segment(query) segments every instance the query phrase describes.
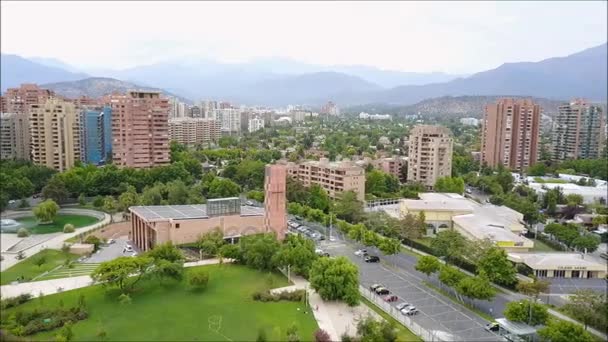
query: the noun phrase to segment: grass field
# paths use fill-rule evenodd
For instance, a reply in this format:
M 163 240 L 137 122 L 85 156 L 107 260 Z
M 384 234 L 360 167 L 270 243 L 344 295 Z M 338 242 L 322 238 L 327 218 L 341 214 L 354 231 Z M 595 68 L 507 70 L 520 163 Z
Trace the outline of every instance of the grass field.
M 76 305 L 80 294 L 84 294 L 90 317 L 77 323 L 73 327 L 74 341 L 99 341 L 98 333 L 101 329 L 107 333 L 107 341 L 252 341 L 256 340 L 259 329 L 264 328 L 268 341 L 286 340 L 286 330 L 294 323 L 298 328 L 298 335 L 302 341 L 311 340 L 317 324 L 310 310 L 302 302 L 258 302 L 251 299 L 252 292 L 288 285 L 285 277 L 279 274 L 267 274 L 241 266 L 224 264 L 224 265 L 203 266 L 210 274 L 208 288 L 201 292 L 192 291 L 187 285 L 186 281 L 176 282 L 165 281 L 166 285 L 160 285 L 158 279 L 151 279 L 139 282 L 136 292 L 131 295 L 132 304 L 119 304 L 117 291 L 107 291 L 100 285 L 61 293 L 44 297 L 43 304 L 38 300 L 33 300 L 19 307 L 19 309 L 33 309 L 42 305 L 46 307 L 57 307 L 60 299 L 67 308 Z M 57 334 L 56 330 L 31 336 L 35 340 L 50 340 Z M 186 268 L 186 273 L 190 272 L 197 268 Z
M 78 256 L 73 254 L 66 254 L 61 251 L 49 249 L 46 249 L 15 265 L 0 273 L 0 284 L 4 285 L 16 280 L 22 276 L 28 281 L 37 276 L 43 273 L 51 270 L 63 264 L 67 258 L 74 260 L 78 258 Z M 40 266 L 35 265 L 34 261 L 43 256 L 46 259 L 44 264 Z
M 44 225 L 38 224 L 37 219 L 33 216 L 26 217 L 15 219 L 20 223 L 21 223 L 33 234 L 45 234 L 57 232 L 62 232 L 65 224 L 70 223 L 76 228 L 92 225 L 99 220 L 93 216 L 59 214 L 55 218 L 53 223 Z
M 64 266 L 57 268 L 46 274 L 35 279 L 37 281 L 54 279 L 72 277 L 89 275 L 100 265 L 96 263 L 73 263 L 71 268 L 66 266 Z
M 538 240 L 533 240 L 534 244 L 532 251 L 537 252 L 555 252 L 560 250 L 555 249 L 548 245 L 543 242 L 544 241 Z
M 568 183 L 568 181 L 562 179 L 556 178 L 548 178 L 544 179 L 539 177 L 535 177 L 534 180 L 535 182 L 540 183 L 556 183 L 561 184 Z
M 365 298 L 361 297 L 362 302 L 373 310 L 386 320 L 394 324 L 397 330 L 397 341 L 423 341 L 419 337 L 414 334 L 403 325 L 388 314 Z

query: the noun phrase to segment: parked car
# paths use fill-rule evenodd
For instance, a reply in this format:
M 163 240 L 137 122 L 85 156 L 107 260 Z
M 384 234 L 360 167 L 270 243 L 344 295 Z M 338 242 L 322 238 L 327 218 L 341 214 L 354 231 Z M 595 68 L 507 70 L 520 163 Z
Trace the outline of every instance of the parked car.
M 126 245 L 124 248 L 123 253 L 125 252 L 129 252 L 129 253 L 134 251 L 131 245 Z
M 498 323 L 494 322 L 493 322 L 486 324 L 484 327 L 485 330 L 493 332 L 498 332 L 500 327 Z
M 382 287 L 375 289 L 376 294 L 381 295 L 386 295 L 390 294 L 390 291 L 387 289 L 383 287 Z
M 380 284 L 374 284 L 369 287 L 371 291 L 374 291 L 375 293 L 375 290 L 382 287 L 382 285 Z
M 112 244 L 116 242 L 115 239 L 108 239 L 107 242 L 107 244 Z
M 403 302 L 397 305 L 396 306 L 397 309 L 400 310 L 400 311 L 409 306 L 410 306 L 412 305 L 406 302 Z
M 362 255 L 367 254 L 367 250 L 365 249 L 361 249 L 354 252 L 354 254 L 358 256 L 364 256 Z
M 380 261 L 379 257 L 377 256 L 370 255 L 366 255 L 364 259 L 365 262 L 368 263 L 376 263 Z
M 401 312 L 402 314 L 410 316 L 412 315 L 416 315 L 419 311 L 418 310 L 415 306 L 408 306 L 401 310 Z
M 36 199 L 42 197 L 42 194 L 41 193 L 37 193 L 37 194 L 32 195 L 32 198 Z
M 389 302 L 396 302 L 399 298 L 395 295 L 388 295 L 384 297 L 383 296 L 384 301 Z
M 253 206 L 255 204 L 251 201 L 246 201 L 246 205 L 251 206 Z
M 302 221 L 303 220 L 302 217 L 298 216 L 295 216 L 295 219 L 299 221 Z

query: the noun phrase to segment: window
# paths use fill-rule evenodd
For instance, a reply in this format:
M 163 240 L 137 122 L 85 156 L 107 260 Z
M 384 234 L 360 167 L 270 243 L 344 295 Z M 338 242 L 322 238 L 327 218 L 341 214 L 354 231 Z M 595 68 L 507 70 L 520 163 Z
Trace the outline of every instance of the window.
M 554 271 L 554 278 L 564 278 L 565 276 L 565 270 L 558 270 Z
M 179 229 L 180 227 L 180 223 L 176 223 L 175 226 L 176 229 Z

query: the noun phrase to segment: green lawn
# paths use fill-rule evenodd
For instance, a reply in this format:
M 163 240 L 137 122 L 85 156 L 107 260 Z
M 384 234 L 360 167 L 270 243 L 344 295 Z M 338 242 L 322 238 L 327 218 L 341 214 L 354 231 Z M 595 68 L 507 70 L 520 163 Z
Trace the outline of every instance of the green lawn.
M 242 266 L 225 264 L 201 267 L 209 271 L 210 276 L 208 288 L 201 292 L 192 291 L 187 285 L 185 280 L 177 283 L 166 281 L 166 285 L 160 285 L 157 279 L 141 281 L 137 286 L 136 292 L 131 295 L 132 304 L 119 304 L 117 291 L 107 291 L 100 285 L 66 292 L 45 297 L 42 304 L 36 299 L 16 308 L 57 307 L 60 299 L 67 308 L 76 305 L 80 294 L 84 294 L 89 313 L 88 318 L 75 324 L 73 328 L 75 341 L 98 341 L 97 333 L 102 329 L 107 333 L 107 341 L 255 341 L 260 328 L 264 328 L 269 341 L 286 340 L 288 327 L 295 323 L 301 340 L 311 340 L 317 325 L 311 311 L 302 302 L 259 302 L 251 300 L 251 294 L 256 291 L 288 285 L 285 277 L 279 274 L 267 274 Z M 52 339 L 58 332 L 52 331 L 30 336 L 37 340 Z M 187 268 L 186 273 L 190 272 L 195 268 Z
M 22 276 L 28 281 L 37 276 L 47 271 L 49 271 L 63 264 L 67 258 L 73 260 L 78 258 L 78 256 L 73 254 L 66 254 L 58 250 L 46 249 L 0 273 L 0 284 L 4 285 L 16 280 Z M 42 256 L 46 258 L 45 264 L 39 266 L 35 265 L 33 261 Z
M 100 265 L 96 263 L 73 263 L 71 267 L 63 266 L 52 271 L 36 279 L 36 281 L 55 279 L 72 277 L 89 275 Z
M 21 223 L 33 234 L 44 234 L 58 232 L 62 232 L 65 224 L 70 223 L 76 228 L 92 225 L 99 220 L 91 216 L 77 215 L 59 214 L 54 219 L 53 223 L 44 225 L 38 224 L 37 219 L 33 216 L 26 217 L 15 219 Z
M 394 324 L 397 330 L 397 341 L 423 341 L 419 337 L 414 334 L 398 321 L 378 307 L 363 297 L 361 297 L 361 301 L 371 309 L 377 313 L 386 320 Z
M 540 183 L 556 183 L 561 184 L 568 183 L 568 181 L 562 179 L 556 178 L 549 178 L 545 179 L 538 177 L 534 177 L 535 182 Z
M 534 244 L 532 251 L 537 252 L 555 252 L 560 250 L 558 250 L 553 248 L 542 241 L 540 240 L 533 240 Z

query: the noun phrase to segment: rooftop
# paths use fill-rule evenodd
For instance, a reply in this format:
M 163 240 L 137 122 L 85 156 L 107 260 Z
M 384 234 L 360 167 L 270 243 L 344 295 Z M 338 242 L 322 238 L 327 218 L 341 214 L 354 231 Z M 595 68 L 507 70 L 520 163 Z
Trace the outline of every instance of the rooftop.
M 457 224 L 476 238 L 483 239 L 487 238 L 494 242 L 507 241 L 511 241 L 522 244 L 526 242 L 531 242 L 530 240 L 512 232 L 501 220 L 488 215 L 470 214 L 460 215 L 452 217 L 453 222 Z
M 197 205 L 170 205 L 148 206 L 137 206 L 129 207 L 130 211 L 141 217 L 147 221 L 159 221 L 187 219 L 204 219 L 209 217 L 206 204 L 199 204 Z M 260 216 L 264 215 L 264 208 L 248 206 L 240 206 L 240 216 Z
M 556 252 L 552 253 L 508 253 L 509 259 L 515 262 L 522 262 L 534 269 L 542 269 L 547 267 L 556 266 L 581 267 L 585 267 L 588 269 L 606 270 L 608 266 L 604 263 L 601 263 L 590 257 L 589 256 L 585 257 L 580 253 Z

